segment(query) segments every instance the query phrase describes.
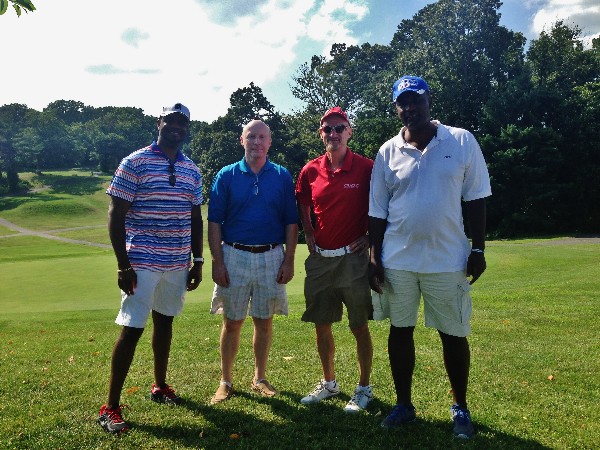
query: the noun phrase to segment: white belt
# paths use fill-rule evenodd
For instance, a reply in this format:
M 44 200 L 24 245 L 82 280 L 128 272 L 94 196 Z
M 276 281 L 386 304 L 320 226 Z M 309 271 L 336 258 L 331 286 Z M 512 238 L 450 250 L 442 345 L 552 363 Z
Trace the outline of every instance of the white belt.
M 335 257 L 342 256 L 348 253 L 351 253 L 350 247 L 346 246 L 341 248 L 331 250 L 325 249 L 323 249 L 319 247 L 315 244 L 315 251 L 321 255 L 321 256 L 328 257 Z

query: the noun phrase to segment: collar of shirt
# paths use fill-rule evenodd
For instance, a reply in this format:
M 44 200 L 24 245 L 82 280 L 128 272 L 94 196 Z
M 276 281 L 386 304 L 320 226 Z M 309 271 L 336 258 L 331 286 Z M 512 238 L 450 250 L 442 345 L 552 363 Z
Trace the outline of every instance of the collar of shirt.
M 252 172 L 245 159 L 246 158 L 242 158 L 240 162 L 239 161 L 240 170 L 246 173 L 252 173 Z M 258 175 L 262 174 L 265 171 L 270 170 L 273 166 L 273 162 L 272 164 L 267 156 L 266 162 L 262 169 L 261 170 Z
M 157 143 L 156 141 L 153 141 L 150 147 L 150 148 L 153 152 L 158 153 L 167 160 L 169 160 L 169 157 L 162 151 L 160 147 Z M 180 149 L 178 149 L 178 151 L 176 161 L 182 161 L 184 158 L 182 153 Z
M 354 155 L 348 146 L 347 151 L 342 166 L 335 170 L 340 170 L 348 172 L 351 170 Z M 331 170 L 328 164 L 328 158 L 326 154 L 321 158 L 320 166 L 322 170 Z

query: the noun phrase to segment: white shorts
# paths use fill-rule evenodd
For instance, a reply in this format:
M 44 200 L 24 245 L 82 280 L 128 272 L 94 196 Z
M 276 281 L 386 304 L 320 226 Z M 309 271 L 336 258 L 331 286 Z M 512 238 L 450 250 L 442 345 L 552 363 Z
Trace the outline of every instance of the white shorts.
M 137 280 L 137 285 L 133 295 L 129 296 L 122 291 L 121 308 L 115 322 L 120 325 L 136 328 L 144 328 L 151 310 L 155 311 L 166 316 L 176 316 L 180 314 L 183 308 L 185 295 L 187 288 L 187 282 L 188 270 L 157 272 L 145 270 L 136 270 Z
M 416 327 L 421 294 L 424 302 L 425 325 L 452 336 L 464 337 L 470 334 L 470 320 L 472 309 L 472 304 L 470 294 L 471 286 L 463 271 L 439 273 L 419 273 L 386 268 L 382 295 L 372 291 L 372 298 L 375 320 L 382 320 L 389 318 L 392 325 L 396 327 Z
M 260 319 L 269 319 L 275 314 L 288 315 L 288 303 L 285 285 L 277 283 L 276 279 L 284 257 L 283 246 L 279 245 L 272 250 L 261 253 L 253 253 L 237 249 L 227 245 L 223 245 L 224 262 L 229 274 L 230 284 L 228 288 L 215 285 L 213 294 L 210 314 L 220 314 L 224 313 L 229 320 L 243 320 L 248 315 Z

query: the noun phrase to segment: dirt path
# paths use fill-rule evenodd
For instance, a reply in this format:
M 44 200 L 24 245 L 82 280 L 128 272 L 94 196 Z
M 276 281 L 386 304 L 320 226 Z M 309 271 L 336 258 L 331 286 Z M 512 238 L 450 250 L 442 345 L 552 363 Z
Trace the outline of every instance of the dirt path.
M 17 232 L 17 234 L 6 235 L 0 236 L 0 239 L 23 235 L 30 235 L 53 240 L 75 244 L 86 245 L 106 249 L 112 248 L 110 245 L 79 240 L 56 236 L 47 232 L 41 232 L 24 228 L 10 222 L 0 217 L 0 225 Z M 68 228 L 51 231 L 54 232 L 69 231 L 78 229 L 95 228 L 93 227 L 81 227 L 77 228 Z
M 112 248 L 110 245 L 66 238 L 53 235 L 52 233 L 77 230 L 82 229 L 97 228 L 94 226 L 90 226 L 71 228 L 58 229 L 45 232 L 41 232 L 23 228 L 4 219 L 0 218 L 0 225 L 18 232 L 19 233 L 15 234 L 0 236 L 0 238 L 8 238 L 21 235 L 31 235 L 40 237 L 69 243 L 87 245 L 104 249 Z M 535 242 L 521 244 L 524 245 L 562 245 L 585 244 L 600 244 L 600 236 L 586 236 L 584 237 L 567 237 L 559 239 L 551 239 Z

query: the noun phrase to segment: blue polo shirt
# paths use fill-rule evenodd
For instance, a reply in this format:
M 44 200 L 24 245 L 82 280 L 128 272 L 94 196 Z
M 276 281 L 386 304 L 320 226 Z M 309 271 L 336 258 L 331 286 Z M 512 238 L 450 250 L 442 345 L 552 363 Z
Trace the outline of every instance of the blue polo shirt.
M 170 271 L 187 269 L 190 261 L 191 245 L 191 216 L 192 206 L 202 204 L 202 177 L 196 164 L 179 151 L 173 168 L 175 177 L 174 187 L 170 185 L 169 179 L 171 175 L 169 159 L 154 141 L 152 145 L 134 152 L 122 160 L 106 192 L 112 196 L 118 197 L 132 203 L 125 218 L 126 236 L 126 249 L 133 268 L 154 271 Z
M 285 227 L 290 224 L 297 224 L 298 218 L 293 181 L 289 171 L 283 167 L 268 160 L 258 175 L 254 174 L 244 159 L 238 162 L 224 167 L 219 171 L 213 183 L 209 198 L 208 221 L 222 224 L 222 238 L 224 242 L 233 242 L 249 245 L 258 245 L 270 243 L 277 243 L 281 244 L 285 242 Z

